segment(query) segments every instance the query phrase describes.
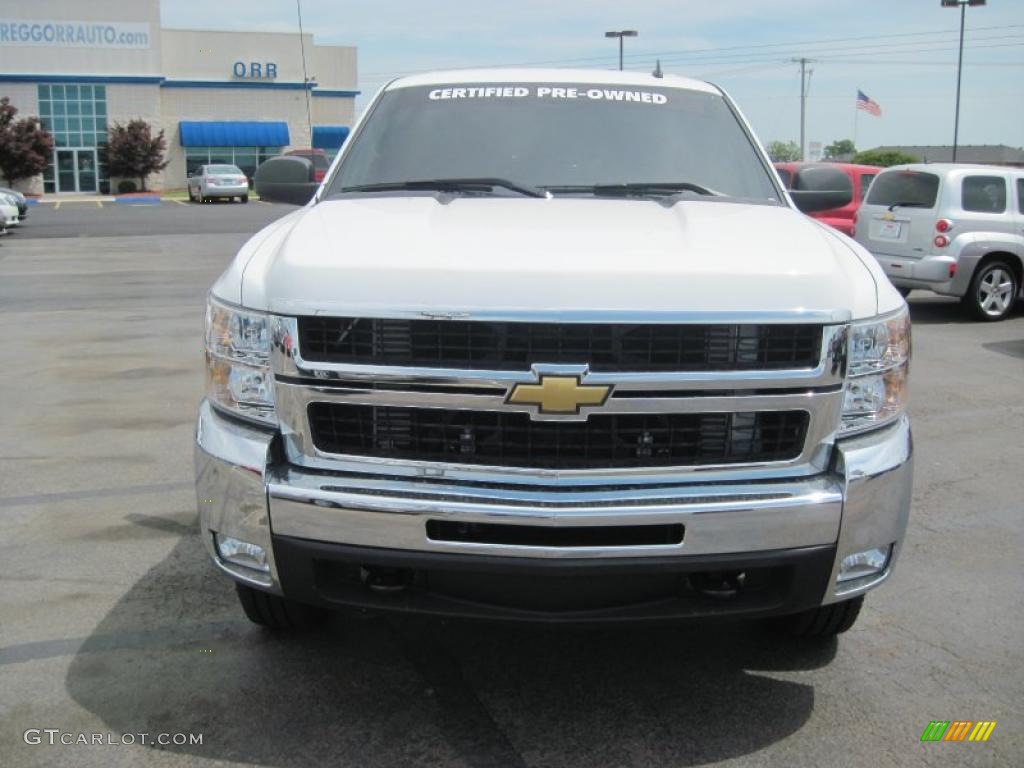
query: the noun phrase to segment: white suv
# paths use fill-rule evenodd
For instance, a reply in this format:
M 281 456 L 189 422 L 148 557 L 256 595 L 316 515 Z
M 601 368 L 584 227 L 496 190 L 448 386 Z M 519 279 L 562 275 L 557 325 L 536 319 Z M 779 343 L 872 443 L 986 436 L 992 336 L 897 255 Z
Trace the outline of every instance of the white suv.
M 857 215 L 855 238 L 875 256 L 895 286 L 905 294 L 916 287 L 962 298 L 966 307 L 980 320 L 995 321 L 1007 318 L 1021 289 L 1024 266 L 1024 169 L 948 164 L 914 164 L 891 167 L 877 177 Z

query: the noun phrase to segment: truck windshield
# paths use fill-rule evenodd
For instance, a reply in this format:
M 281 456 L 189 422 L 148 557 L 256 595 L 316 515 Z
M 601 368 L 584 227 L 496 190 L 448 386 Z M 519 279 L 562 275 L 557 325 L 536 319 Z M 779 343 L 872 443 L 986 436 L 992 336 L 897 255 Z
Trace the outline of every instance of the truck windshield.
M 398 88 L 384 94 L 349 148 L 327 194 L 339 194 L 373 185 L 394 185 L 435 180 L 500 179 L 525 187 L 547 189 L 556 194 L 664 194 L 689 189 L 687 199 L 713 199 L 700 191 L 759 202 L 779 203 L 779 193 L 734 112 L 720 95 L 681 88 L 582 84 L 454 84 L 439 86 Z M 494 186 L 488 194 L 510 194 L 508 187 Z

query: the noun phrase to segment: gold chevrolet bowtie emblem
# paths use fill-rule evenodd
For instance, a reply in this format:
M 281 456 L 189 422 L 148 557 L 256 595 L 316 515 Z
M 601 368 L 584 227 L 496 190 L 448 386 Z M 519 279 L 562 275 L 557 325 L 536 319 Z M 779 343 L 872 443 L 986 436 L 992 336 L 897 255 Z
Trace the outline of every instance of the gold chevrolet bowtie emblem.
M 549 414 L 579 414 L 582 406 L 600 406 L 604 404 L 611 390 L 609 385 L 583 385 L 578 376 L 559 376 L 541 375 L 539 384 L 517 384 L 510 393 L 507 399 L 508 404 L 535 405 L 539 407 L 539 412 Z

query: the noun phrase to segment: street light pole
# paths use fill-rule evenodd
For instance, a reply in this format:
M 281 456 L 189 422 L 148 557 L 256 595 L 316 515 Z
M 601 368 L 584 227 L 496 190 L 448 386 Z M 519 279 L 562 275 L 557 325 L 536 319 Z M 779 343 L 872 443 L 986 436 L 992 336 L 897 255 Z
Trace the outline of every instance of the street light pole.
M 604 34 L 606 38 L 618 38 L 619 44 L 619 71 L 623 70 L 624 46 L 623 38 L 628 37 L 637 37 L 639 33 L 635 30 L 621 30 L 617 31 L 608 31 Z
M 309 146 L 312 147 L 312 126 L 310 96 L 311 82 L 308 75 L 304 45 L 304 35 L 302 23 L 301 8 L 301 0 L 296 0 L 299 29 L 299 36 L 303 77 L 303 85 L 307 116 L 307 125 L 309 133 Z
M 961 11 L 960 24 L 958 65 L 955 106 L 955 113 L 954 136 L 952 155 L 952 162 L 957 162 L 958 136 L 961 92 L 962 64 L 966 3 L 960 3 L 960 10 Z
M 814 61 L 805 57 L 790 60 L 800 64 L 800 81 L 801 85 L 800 96 L 800 160 L 805 161 L 805 129 L 806 107 L 806 99 L 809 91 L 807 76 L 807 64 Z
M 962 66 L 966 6 L 982 6 L 986 4 L 986 0 L 941 0 L 941 7 L 959 7 L 961 15 L 960 20 L 958 65 L 955 104 L 954 138 L 952 150 L 952 162 L 957 162 L 959 121 L 961 94 Z
M 801 90 L 800 113 L 800 160 L 805 161 L 805 149 L 806 145 L 805 140 L 806 92 L 806 81 L 805 74 L 807 59 L 803 57 L 800 59 L 801 75 Z

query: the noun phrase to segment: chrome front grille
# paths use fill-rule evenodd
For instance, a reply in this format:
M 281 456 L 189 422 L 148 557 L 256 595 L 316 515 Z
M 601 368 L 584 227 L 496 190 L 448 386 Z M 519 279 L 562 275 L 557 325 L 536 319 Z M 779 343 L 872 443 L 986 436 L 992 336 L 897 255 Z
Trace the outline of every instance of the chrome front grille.
M 275 389 L 286 457 L 295 465 L 340 472 L 411 478 L 442 477 L 451 482 L 588 485 L 678 483 L 696 473 L 703 480 L 804 476 L 824 472 L 839 422 L 844 380 L 848 316 L 810 314 L 787 318 L 722 318 L 720 322 L 632 318 L 606 324 L 564 318 L 565 331 L 524 334 L 527 326 L 550 328 L 559 324 L 495 318 L 353 320 L 341 317 L 274 318 Z M 582 387 L 609 387 L 612 394 L 602 403 L 571 413 L 550 413 L 510 398 L 516 385 L 537 385 L 546 376 L 575 377 Z M 523 338 L 529 338 L 531 357 L 523 358 Z M 636 347 L 626 343 L 629 338 L 641 338 Z M 550 341 L 549 352 L 535 352 Z
M 385 319 L 315 316 L 298 318 L 298 340 L 304 359 L 311 362 L 433 367 L 446 369 L 468 367 L 485 370 L 527 370 L 535 363 L 588 365 L 591 371 L 746 371 L 812 367 L 819 361 L 823 326 L 811 324 L 771 324 L 737 323 L 695 324 L 511 322 L 422 319 Z
M 585 421 L 536 421 L 524 413 L 379 406 L 324 402 L 310 403 L 308 413 L 313 444 L 323 453 L 423 461 L 545 469 L 577 469 L 724 465 L 793 460 L 802 453 L 808 420 L 807 411 L 777 411 L 722 413 L 624 414 L 593 414 Z

